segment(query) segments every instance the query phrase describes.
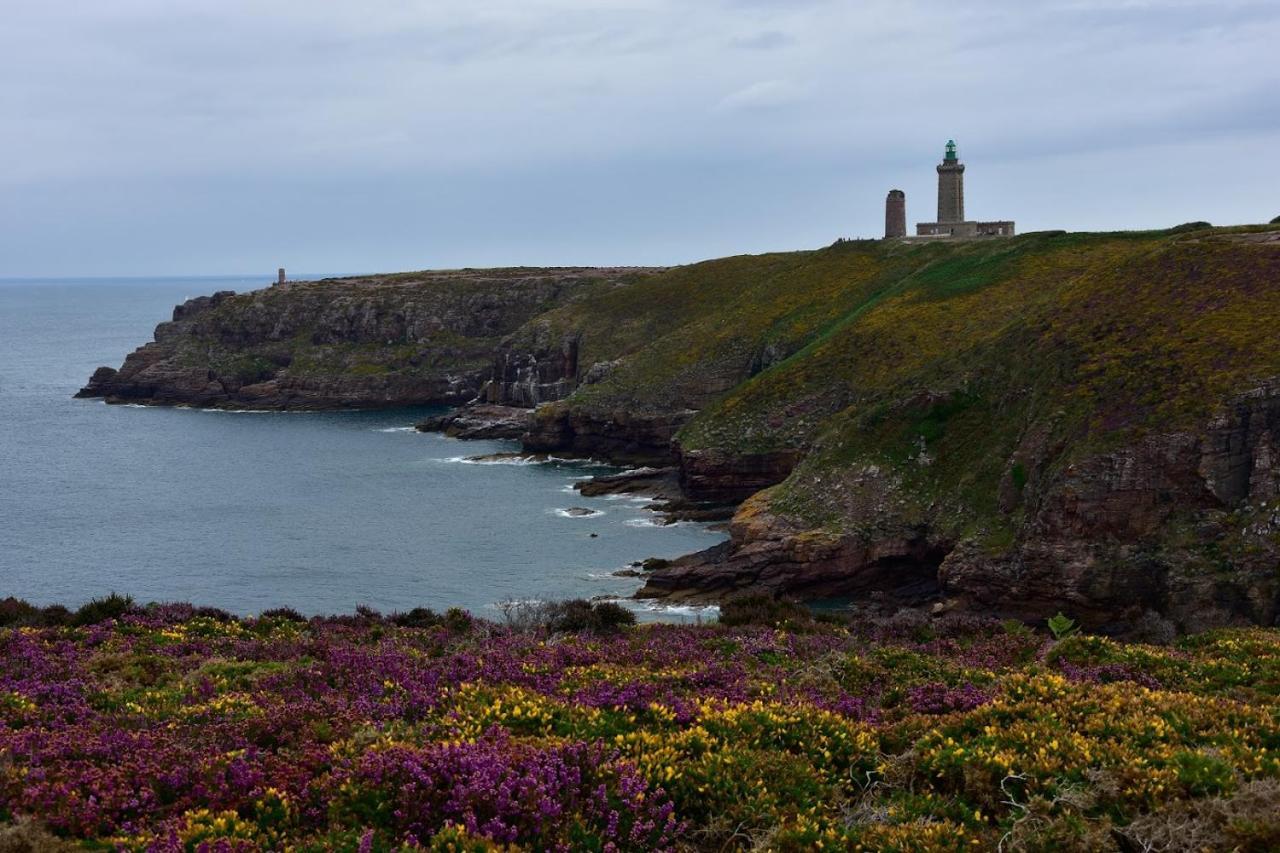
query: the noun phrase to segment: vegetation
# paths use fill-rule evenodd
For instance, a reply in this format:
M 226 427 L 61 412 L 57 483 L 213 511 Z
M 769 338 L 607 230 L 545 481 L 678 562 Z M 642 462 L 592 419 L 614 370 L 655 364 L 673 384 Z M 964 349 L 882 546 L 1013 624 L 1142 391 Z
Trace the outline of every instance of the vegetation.
M 9 598 L 0 607 L 10 627 L 0 629 L 0 849 L 54 849 L 65 841 L 112 849 L 583 850 L 820 849 L 969 850 L 1274 849 L 1280 842 L 1280 630 L 1238 629 L 1185 638 L 1173 646 L 1128 645 L 1081 633 L 1053 640 L 1014 623 L 910 619 L 868 625 L 806 619 L 784 607 L 766 615 L 764 602 L 742 602 L 739 612 L 797 620 L 797 631 L 757 625 L 637 626 L 608 631 L 510 627 L 421 609 L 388 618 L 364 608 L 353 616 L 305 619 L 287 609 L 244 620 L 179 604 L 97 608 L 102 622 L 59 618 L 37 628 L 43 610 Z
M 769 510 L 798 527 L 867 535 L 927 525 L 940 540 L 959 541 L 972 536 L 992 548 L 1008 542 L 1055 472 L 1089 456 L 1130 445 L 1148 434 L 1200 429 L 1223 402 L 1280 373 L 1280 350 L 1273 343 L 1274 318 L 1280 315 L 1280 252 L 1275 245 L 1244 239 L 1266 226 L 1226 229 L 1190 223 L 1166 231 L 1089 234 L 1045 232 L 1004 240 L 926 243 L 846 241 L 818 251 L 723 259 L 672 270 L 626 287 L 599 291 L 543 315 L 532 326 L 559 334 L 581 331 L 581 363 L 621 360 L 604 380 L 582 387 L 560 406 L 576 416 L 608 419 L 612 413 L 698 411 L 676 438 L 684 450 L 716 449 L 740 456 L 800 450 L 804 460 L 787 481 L 767 494 Z M 874 483 L 863 473 L 881 471 Z
M 585 269 L 512 269 L 421 272 L 297 283 L 231 296 L 188 319 L 183 334 L 163 337 L 175 366 L 210 370 L 232 389 L 273 379 L 300 382 L 314 387 L 350 380 L 377 382 L 411 381 L 487 371 L 503 338 L 531 318 L 586 293 L 641 278 L 646 271 L 622 272 L 611 278 Z

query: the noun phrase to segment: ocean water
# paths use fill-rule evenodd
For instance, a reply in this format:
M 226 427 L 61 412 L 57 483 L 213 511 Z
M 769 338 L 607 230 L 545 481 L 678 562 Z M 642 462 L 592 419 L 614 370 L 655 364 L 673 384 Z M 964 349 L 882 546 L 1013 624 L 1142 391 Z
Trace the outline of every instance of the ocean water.
M 362 603 L 384 611 L 459 606 L 492 617 L 500 600 L 630 595 L 638 583 L 610 573 L 648 556 L 670 557 L 711 546 L 723 537 L 701 525 L 659 526 L 641 499 L 583 497 L 571 490 L 574 481 L 605 469 L 579 464 L 473 464 L 466 457 L 516 449 L 510 442 L 463 442 L 410 429 L 427 410 L 338 413 L 236 413 L 108 405 L 71 397 L 99 364 L 116 365 L 186 298 L 223 289 L 248 290 L 266 282 L 246 278 L 0 282 L 0 595 L 71 606 L 114 590 L 144 601 L 189 601 L 247 614 L 286 604 L 306 613 L 343 613 Z M 568 517 L 564 511 L 575 506 L 595 511 L 588 517 Z M 687 613 L 677 608 L 663 615 L 678 619 Z

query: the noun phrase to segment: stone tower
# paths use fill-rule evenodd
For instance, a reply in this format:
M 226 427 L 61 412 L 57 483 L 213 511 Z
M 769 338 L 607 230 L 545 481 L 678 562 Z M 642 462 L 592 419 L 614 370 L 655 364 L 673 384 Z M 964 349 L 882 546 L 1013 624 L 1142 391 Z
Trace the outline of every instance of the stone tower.
M 889 192 L 886 200 L 885 239 L 899 238 L 907 236 L 906 220 L 905 193 L 897 188 Z
M 938 178 L 938 223 L 957 223 L 965 221 L 964 206 L 963 175 L 966 167 L 958 160 L 955 141 L 951 140 L 947 144 L 943 162 L 937 166 Z

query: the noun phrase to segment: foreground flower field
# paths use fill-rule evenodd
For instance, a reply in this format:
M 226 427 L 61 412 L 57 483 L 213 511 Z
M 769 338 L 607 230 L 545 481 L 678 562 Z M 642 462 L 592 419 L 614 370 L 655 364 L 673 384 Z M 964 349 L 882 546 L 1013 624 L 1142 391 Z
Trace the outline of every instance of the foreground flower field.
M 103 848 L 170 850 L 335 849 L 532 850 L 835 849 L 902 850 L 1071 849 L 1280 849 L 1280 630 L 1241 629 L 1188 638 L 1170 647 L 1127 645 L 1081 635 L 1057 642 L 1014 625 L 906 622 L 862 628 L 845 625 L 635 627 L 604 634 L 516 630 L 458 615 L 386 619 L 373 614 L 301 621 L 290 614 L 241 621 L 174 605 L 132 610 L 93 624 L 0 628 L 0 849 L 54 849 L 68 841 Z

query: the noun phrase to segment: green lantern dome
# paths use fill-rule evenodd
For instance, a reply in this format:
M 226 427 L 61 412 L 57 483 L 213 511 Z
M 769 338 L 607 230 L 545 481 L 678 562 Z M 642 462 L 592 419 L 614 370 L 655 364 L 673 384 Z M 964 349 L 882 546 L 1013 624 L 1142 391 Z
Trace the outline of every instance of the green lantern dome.
M 949 140 L 946 145 L 945 161 L 957 161 L 956 144 L 953 140 Z

